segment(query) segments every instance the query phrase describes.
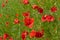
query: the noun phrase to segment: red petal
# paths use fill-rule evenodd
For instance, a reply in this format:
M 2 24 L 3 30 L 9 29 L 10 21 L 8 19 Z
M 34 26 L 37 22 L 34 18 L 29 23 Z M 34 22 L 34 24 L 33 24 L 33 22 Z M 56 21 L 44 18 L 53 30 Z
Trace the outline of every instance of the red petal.
M 52 6 L 51 8 L 51 12 L 56 12 L 57 11 L 57 7 L 56 6 Z
M 17 18 L 15 19 L 14 20 L 14 24 L 16 24 L 20 23 L 19 19 Z
M 9 24 L 9 22 L 4 23 L 6 24 L 7 27 Z
M 26 31 L 22 32 L 22 36 L 21 34 L 22 40 L 25 40 L 27 35 L 28 35 L 28 32 L 27 33 Z
M 30 22 L 31 24 L 30 23 L 29 28 L 32 28 L 34 23 L 34 19 L 32 17 Z
M 48 15 L 43 15 L 41 19 L 43 23 L 44 22 L 46 21 L 46 16 Z
M 19 15 L 17 12 L 15 16 L 18 17 Z
M 0 19 L 2 16 L 2 14 L 0 14 Z
M 43 9 L 42 8 L 38 8 L 38 11 L 41 15 L 43 13 Z
M 2 3 L 2 7 L 5 7 L 5 5 L 6 4 Z
M 25 17 L 30 17 L 30 12 L 28 11 L 26 12 L 24 12 L 23 15 Z
M 11 38 L 10 36 L 9 40 L 13 40 L 12 36 Z
M 33 29 L 30 33 L 30 38 L 31 38 L 35 37 L 36 31 L 34 30 Z
M 24 5 L 25 4 L 29 4 L 29 1 L 27 0 L 23 0 Z
M 9 35 L 5 33 L 3 36 L 4 39 L 6 39 L 10 36 Z
M 36 5 L 32 5 L 33 10 L 34 9 L 38 9 L 39 7 Z
M 43 33 L 44 35 L 44 29 L 43 29 L 40 31 L 42 35 Z
M 40 32 L 36 32 L 36 33 L 35 37 L 38 38 L 44 37 L 42 36 L 44 35 Z
M 0 40 L 3 40 L 1 36 L 0 35 Z
M 54 17 L 52 15 L 51 21 L 54 21 Z
M 32 28 L 32 27 L 34 23 L 34 19 L 32 18 L 25 18 L 24 21 L 25 26 L 30 27 L 28 28 Z
M 54 21 L 54 17 L 50 15 L 48 15 L 47 14 L 46 19 L 48 22 Z

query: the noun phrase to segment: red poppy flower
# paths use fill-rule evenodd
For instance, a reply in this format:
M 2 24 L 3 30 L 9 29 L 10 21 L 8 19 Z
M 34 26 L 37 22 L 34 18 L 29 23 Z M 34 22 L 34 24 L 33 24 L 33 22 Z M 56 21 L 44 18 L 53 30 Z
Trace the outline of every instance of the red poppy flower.
M 9 40 L 13 40 L 12 36 L 11 38 L 10 36 Z
M 51 22 L 54 21 L 54 17 L 50 15 L 47 15 L 46 18 L 47 22 Z
M 44 13 L 43 12 L 43 8 L 39 8 L 37 9 L 40 14 Z
M 36 31 L 34 30 L 33 29 L 30 33 L 30 38 L 31 38 L 35 37 Z
M 6 22 L 5 25 L 8 26 L 9 24 L 9 22 Z
M 32 27 L 34 23 L 34 19 L 32 18 L 28 18 L 30 17 L 24 19 L 24 21 L 25 26 L 26 26 L 30 28 L 32 28 Z
M 5 7 L 5 5 L 6 4 L 2 3 L 2 7 Z
M 18 17 L 19 15 L 17 12 L 15 16 Z
M 1 36 L 0 35 L 0 40 L 3 40 Z
M 29 4 L 29 0 L 23 0 L 24 5 L 25 4 Z
M 46 16 L 48 15 L 43 15 L 41 19 L 43 21 L 41 22 L 46 22 Z
M 22 40 L 25 40 L 27 35 L 29 34 L 27 33 L 29 32 L 26 31 L 22 32 L 21 36 L 22 38 Z
M 57 11 L 57 7 L 56 6 L 52 6 L 51 8 L 51 12 L 56 12 Z
M 6 40 L 9 36 L 9 35 L 5 33 L 3 36 L 3 39 Z
M 43 23 L 44 22 L 46 22 L 44 21 L 50 22 L 54 21 L 55 18 L 51 15 L 44 15 L 44 17 L 43 15 L 41 19 Z
M 38 9 L 39 7 L 36 5 L 32 5 L 33 10 L 34 9 Z
M 2 16 L 2 14 L 0 14 L 0 19 Z
M 14 24 L 16 24 L 20 23 L 19 19 L 17 18 L 15 19 L 14 20 Z
M 33 9 L 37 9 L 37 10 L 41 15 L 43 12 L 43 8 L 40 7 L 36 5 L 33 5 L 32 7 Z
M 30 17 L 30 12 L 28 11 L 29 12 L 24 12 L 23 15 L 25 17 Z
M 44 33 L 42 32 L 38 32 L 40 31 L 36 32 L 36 33 L 35 37 L 38 38 L 39 38 L 43 37 Z

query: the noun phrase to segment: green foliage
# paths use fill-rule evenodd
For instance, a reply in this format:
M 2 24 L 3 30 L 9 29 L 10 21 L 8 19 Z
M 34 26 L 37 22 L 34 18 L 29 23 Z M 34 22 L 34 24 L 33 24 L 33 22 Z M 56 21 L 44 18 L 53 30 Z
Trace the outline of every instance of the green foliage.
M 27 30 L 29 32 L 34 29 L 37 30 L 41 30 L 41 28 L 44 28 L 45 32 L 45 34 L 43 38 L 39 38 L 39 39 L 38 38 L 34 38 L 30 39 L 29 36 L 28 36 L 26 40 L 42 40 L 46 40 L 48 38 L 50 40 L 59 40 L 60 38 L 60 21 L 58 19 L 60 16 L 60 0 L 38 0 L 40 1 L 34 0 L 29 0 L 29 4 L 28 5 L 24 5 L 22 2 L 22 0 L 8 0 L 8 3 L 6 3 L 5 4 L 5 0 L 0 0 L 0 14 L 4 15 L 0 18 L 0 36 L 1 36 L 5 33 L 7 33 L 13 37 L 14 39 L 15 40 L 22 40 L 21 37 L 21 35 L 22 31 Z M 18 17 L 20 21 L 22 21 L 24 17 L 22 15 L 23 11 L 24 13 L 26 11 L 30 11 L 31 15 L 30 16 L 34 18 L 35 22 L 34 21 L 34 25 L 32 29 L 27 28 L 24 24 L 25 23 L 21 22 L 18 24 L 13 24 L 14 20 L 15 17 L 16 19 L 15 14 L 18 13 L 19 15 L 19 17 Z M 53 22 L 47 23 L 49 22 L 42 22 L 41 19 L 42 16 L 35 10 L 31 8 L 33 7 L 30 7 L 34 4 L 36 4 L 44 9 L 44 13 L 42 14 L 50 14 L 54 15 L 55 19 L 55 21 Z M 50 8 L 54 5 L 56 5 L 58 9 L 59 10 L 55 13 L 50 12 Z M 10 23 L 8 27 L 6 27 L 5 22 L 6 22 L 9 21 L 9 23 Z M 2 8 L 2 6 L 1 6 L 4 1 L 5 5 L 5 6 L 6 7 Z M 9 15 L 9 18 L 6 18 L 6 15 Z M 56 28 L 56 30 L 53 29 Z

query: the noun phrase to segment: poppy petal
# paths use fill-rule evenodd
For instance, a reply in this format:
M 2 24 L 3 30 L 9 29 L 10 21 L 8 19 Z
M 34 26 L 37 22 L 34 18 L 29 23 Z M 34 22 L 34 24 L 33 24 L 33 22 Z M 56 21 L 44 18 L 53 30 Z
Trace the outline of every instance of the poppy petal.
M 30 38 L 31 38 L 35 37 L 36 31 L 34 30 L 33 29 L 30 33 Z

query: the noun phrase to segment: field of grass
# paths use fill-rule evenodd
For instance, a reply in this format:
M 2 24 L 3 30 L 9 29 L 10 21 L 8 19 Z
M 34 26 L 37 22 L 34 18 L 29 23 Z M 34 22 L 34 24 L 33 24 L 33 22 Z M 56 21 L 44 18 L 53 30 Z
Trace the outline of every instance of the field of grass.
M 23 0 L 7 0 L 9 1 L 4 0 L 0 0 L 0 35 L 2 38 L 5 33 L 6 33 L 10 35 L 13 39 L 14 40 L 22 40 L 21 35 L 22 32 L 26 30 L 27 31 L 30 33 L 32 30 L 37 30 L 35 31 L 42 30 L 43 27 L 44 30 L 44 34 L 42 38 L 30 38 L 29 35 L 26 37 L 26 40 L 60 40 L 60 18 L 59 20 L 60 16 L 60 0 L 29 0 L 29 4 L 25 5 L 22 1 Z M 30 12 L 30 17 L 33 18 L 34 18 L 34 24 L 32 28 L 31 29 L 25 26 L 23 21 L 24 17 L 22 14 L 24 12 L 25 12 L 28 11 Z M 49 14 L 54 16 L 55 20 L 52 22 L 43 22 L 41 21 L 42 15 L 44 15 L 45 14 Z M 43 14 L 41 14 L 36 10 L 33 9 L 32 6 L 33 5 L 35 4 L 39 6 L 39 7 L 43 8 L 44 12 L 43 10 Z M 53 5 L 54 7 L 54 4 L 57 8 L 57 11 L 55 12 L 51 12 L 50 10 Z M 17 18 L 18 18 L 20 22 L 18 23 L 20 24 L 14 24 L 14 19 Z M 18 14 L 17 16 L 16 18 L 16 14 Z M 9 40 L 8 37 L 7 40 Z M 4 39 L 3 38 L 3 40 L 4 40 Z

